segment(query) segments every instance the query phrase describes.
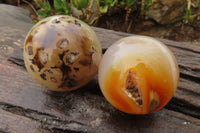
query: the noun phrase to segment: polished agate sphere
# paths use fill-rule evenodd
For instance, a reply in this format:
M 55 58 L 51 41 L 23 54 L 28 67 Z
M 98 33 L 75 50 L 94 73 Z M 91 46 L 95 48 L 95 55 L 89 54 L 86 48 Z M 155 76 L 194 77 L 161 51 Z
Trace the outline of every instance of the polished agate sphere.
M 88 25 L 81 21 L 77 19 L 70 16 L 63 15 L 59 15 L 46 18 L 40 21 L 31 29 L 26 38 L 24 46 L 24 60 L 26 68 L 30 75 L 35 80 L 40 84 L 48 89 L 55 91 L 68 91 L 76 89 L 81 87 L 89 82 L 96 75 L 98 68 L 99 63 L 102 55 L 101 48 L 99 41 L 94 31 Z
M 120 110 L 127 113 L 136 114 L 146 114 L 157 111 L 166 105 L 170 100 L 174 94 L 178 85 L 179 77 L 179 71 L 177 63 L 175 58 L 172 52 L 161 42 L 157 40 L 150 37 L 142 36 L 132 36 L 121 39 L 108 48 L 103 57 L 100 63 L 98 74 L 99 82 L 101 90 L 106 99 L 115 107 Z

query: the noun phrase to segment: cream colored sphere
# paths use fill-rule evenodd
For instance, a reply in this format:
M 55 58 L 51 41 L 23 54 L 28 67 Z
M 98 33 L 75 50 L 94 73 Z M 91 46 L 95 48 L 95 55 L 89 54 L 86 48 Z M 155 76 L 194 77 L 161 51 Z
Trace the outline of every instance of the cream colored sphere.
M 88 25 L 81 21 L 73 17 L 64 15 L 59 15 L 46 18 L 42 20 L 32 27 L 26 38 L 24 46 L 24 60 L 26 68 L 32 78 L 40 84 L 48 89 L 55 91 L 68 91 L 76 89 L 81 87 L 89 82 L 96 75 L 98 68 L 99 63 L 102 55 L 101 46 L 97 37 L 94 31 Z

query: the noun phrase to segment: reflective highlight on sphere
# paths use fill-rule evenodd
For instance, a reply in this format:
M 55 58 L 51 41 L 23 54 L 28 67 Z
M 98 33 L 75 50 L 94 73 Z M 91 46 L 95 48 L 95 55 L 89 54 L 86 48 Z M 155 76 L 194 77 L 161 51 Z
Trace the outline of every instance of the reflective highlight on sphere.
M 90 81 L 94 77 L 97 72 L 102 53 L 101 52 L 101 47 L 98 39 L 96 35 L 92 29 L 88 25 L 81 21 L 75 18 L 69 16 L 63 15 L 59 15 L 46 18 L 37 23 L 30 31 L 27 36 L 25 41 L 24 50 L 24 59 L 27 70 L 35 81 L 44 86 L 48 89 L 56 91 L 68 91 L 76 89 L 84 85 Z
M 124 112 L 134 114 L 146 114 L 157 111 L 166 105 L 170 100 L 174 94 L 176 89 L 178 85 L 179 77 L 179 72 L 177 63 L 175 58 L 171 51 L 162 43 L 150 37 L 142 36 L 131 36 L 122 39 L 113 44 L 104 54 L 100 64 L 98 74 L 100 87 L 105 98 L 114 106 L 118 109 Z

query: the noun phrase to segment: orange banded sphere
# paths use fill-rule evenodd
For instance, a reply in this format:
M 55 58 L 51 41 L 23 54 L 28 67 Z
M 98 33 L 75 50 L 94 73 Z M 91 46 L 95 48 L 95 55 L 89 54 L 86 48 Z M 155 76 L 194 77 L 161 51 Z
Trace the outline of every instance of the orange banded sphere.
M 106 99 L 115 107 L 120 110 L 127 113 L 136 114 L 146 114 L 157 111 L 166 105 L 170 100 L 174 94 L 178 85 L 179 77 L 179 72 L 177 63 L 175 58 L 171 51 L 162 43 L 150 37 L 142 36 L 131 36 L 122 39 L 118 41 L 108 48 L 103 57 L 100 63 L 98 74 L 99 82 L 101 90 Z

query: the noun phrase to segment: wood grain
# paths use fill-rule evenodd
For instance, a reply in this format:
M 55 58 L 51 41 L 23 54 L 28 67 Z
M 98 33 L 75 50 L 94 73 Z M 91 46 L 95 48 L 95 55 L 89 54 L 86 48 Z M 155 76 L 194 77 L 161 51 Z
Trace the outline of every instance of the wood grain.
M 139 115 L 128 115 L 117 110 L 109 104 L 101 94 L 96 77 L 88 84 L 78 90 L 70 92 L 54 92 L 46 90 L 34 81 L 32 79 L 26 71 L 24 65 L 22 53 L 23 42 L 26 33 L 20 30 L 14 29 L 7 27 L 0 27 L 0 110 L 0 132 L 6 133 L 9 132 L 16 133 L 14 132 L 27 133 L 26 128 L 30 126 L 30 132 L 55 132 L 62 133 L 66 132 L 79 133 L 85 133 L 83 132 L 94 133 L 106 132 L 113 133 L 141 133 L 150 132 L 157 133 L 161 132 L 163 133 L 176 132 L 189 133 L 187 132 L 196 133 L 200 132 L 200 51 L 200 47 L 180 43 L 162 39 L 158 39 L 166 44 L 174 53 L 178 61 L 180 72 L 180 81 L 178 89 L 175 95 L 167 106 L 163 109 L 157 112 L 147 115 L 137 116 Z M 93 27 L 99 38 L 104 51 L 114 42 L 123 37 L 132 35 Z M 14 126 L 20 119 L 19 127 Z
M 17 115 L 7 111 L 0 109 L 0 132 L 3 133 L 21 133 L 22 131 L 30 133 L 36 133 L 40 132 L 45 133 L 49 133 L 51 132 L 41 127 L 43 125 L 40 122 L 36 121 L 33 120 L 23 116 Z

